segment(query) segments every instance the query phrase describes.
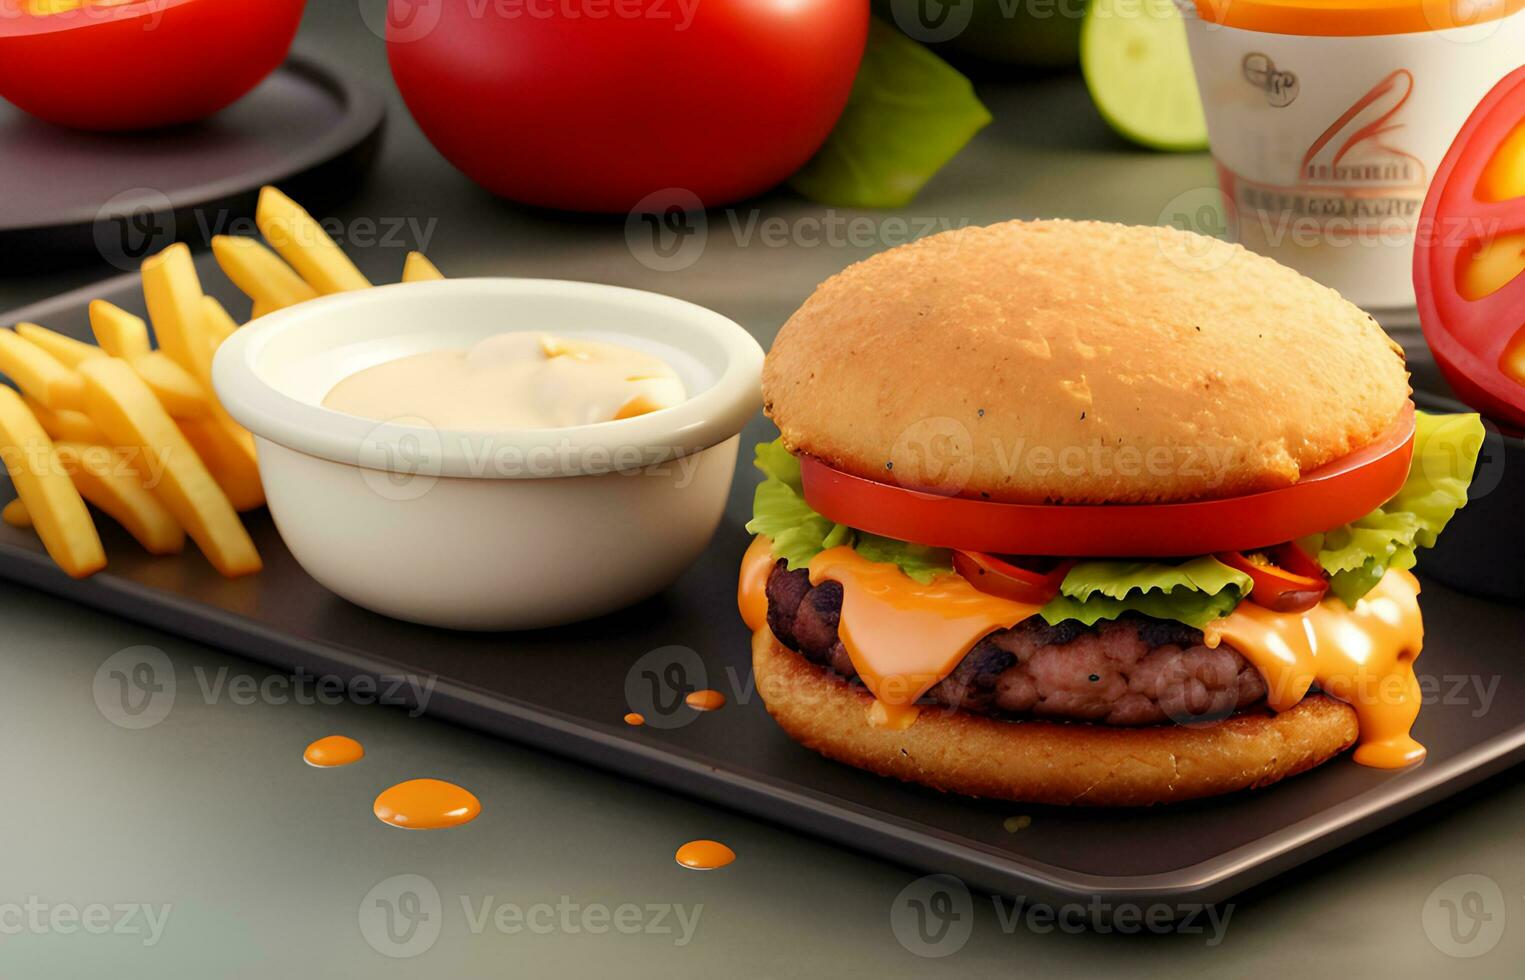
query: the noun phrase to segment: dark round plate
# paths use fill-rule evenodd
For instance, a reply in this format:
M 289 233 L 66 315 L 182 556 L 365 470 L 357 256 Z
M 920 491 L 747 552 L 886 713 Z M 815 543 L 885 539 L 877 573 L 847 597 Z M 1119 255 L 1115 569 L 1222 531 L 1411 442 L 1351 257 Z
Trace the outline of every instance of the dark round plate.
M 259 187 L 274 182 L 309 207 L 324 207 L 355 187 L 376 156 L 386 109 L 382 95 L 348 75 L 303 56 L 293 56 L 249 95 L 204 122 L 148 132 L 117 134 L 72 131 L 33 118 L 0 101 L 0 250 L 7 258 L 1 274 L 40 271 L 104 261 L 125 271 L 136 268 L 142 259 L 177 240 L 203 248 L 216 233 L 249 233 Z

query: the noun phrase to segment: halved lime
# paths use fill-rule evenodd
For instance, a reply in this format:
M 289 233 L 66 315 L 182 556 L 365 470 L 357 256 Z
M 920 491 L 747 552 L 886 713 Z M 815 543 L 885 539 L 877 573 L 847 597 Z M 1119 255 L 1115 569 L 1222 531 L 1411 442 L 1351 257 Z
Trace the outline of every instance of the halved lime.
M 1083 23 L 1080 52 L 1083 74 L 1094 101 L 1103 118 L 1123 137 L 1150 148 L 1172 151 L 1195 151 L 1207 148 L 1207 130 L 1189 51 L 1184 21 L 1172 0 L 1092 0 Z

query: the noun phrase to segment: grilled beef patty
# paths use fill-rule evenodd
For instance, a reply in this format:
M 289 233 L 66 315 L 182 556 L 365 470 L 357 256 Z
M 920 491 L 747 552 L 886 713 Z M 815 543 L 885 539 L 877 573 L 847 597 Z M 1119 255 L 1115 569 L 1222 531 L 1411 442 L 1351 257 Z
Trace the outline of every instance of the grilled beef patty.
M 1213 649 L 1205 647 L 1201 631 L 1176 622 L 1131 616 L 1087 627 L 1073 620 L 1050 626 L 1039 617 L 989 635 L 978 642 L 950 674 L 928 692 L 928 699 L 955 709 L 1002 717 L 1092 722 L 1120 726 L 1199 722 L 1222 718 L 1263 701 L 1267 690 L 1261 674 L 1226 642 Z M 767 587 L 769 628 L 782 644 L 847 680 L 856 680 L 856 671 L 837 634 L 844 590 L 834 580 L 811 586 L 806 570 L 788 571 L 780 560 L 771 572 Z

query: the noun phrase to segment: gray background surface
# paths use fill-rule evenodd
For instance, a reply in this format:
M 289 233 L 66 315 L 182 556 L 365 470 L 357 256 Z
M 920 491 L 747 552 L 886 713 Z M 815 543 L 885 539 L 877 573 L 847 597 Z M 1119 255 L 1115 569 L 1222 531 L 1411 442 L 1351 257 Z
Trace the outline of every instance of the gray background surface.
M 251 663 L 6 584 L 0 592 L 0 715 L 4 720 L 4 808 L 0 812 L 0 977 L 386 976 L 693 975 L 908 975 L 933 967 L 907 949 L 915 934 L 892 927 L 892 913 L 931 893 L 907 871 L 719 810 L 441 723 L 363 704 L 301 704 L 275 674 Z M 1076 76 L 981 88 L 997 121 L 904 213 L 869 215 L 865 239 L 849 241 L 848 219 L 783 193 L 709 214 L 702 256 L 682 272 L 654 272 L 627 241 L 623 222 L 535 213 L 492 199 L 457 174 L 426 144 L 396 98 L 378 173 L 337 216 L 362 233 L 365 221 L 410 223 L 397 246 L 353 247 L 374 276 L 399 271 L 407 248 L 423 244 L 447 274 L 544 276 L 602 281 L 671 293 L 718 309 L 767 339 L 818 281 L 863 256 L 927 228 L 1049 214 L 1154 224 L 1213 201 L 1213 172 L 1207 156 L 1162 156 L 1134 151 L 1109 136 Z M 1525 790 L 1517 773 L 1237 900 L 1223 934 L 1072 935 L 973 895 L 968 941 L 945 940 L 945 967 L 969 976 L 1033 973 L 1172 975 L 1193 970 L 1240 976 L 1516 975 L 1525 949 L 1525 848 L 1518 826 Z M 92 697 L 100 666 L 114 652 L 144 644 L 168 654 L 179 689 L 167 717 L 135 732 L 111 724 Z M 448 833 L 403 833 L 380 825 L 368 812 L 376 790 L 394 781 L 426 774 L 462 782 L 484 801 L 482 818 Z M 345 64 L 390 91 L 376 2 L 313 4 L 300 42 L 305 50 Z M 402 873 L 427 877 L 441 900 L 415 941 L 372 945 L 359 919 Z M 136 903 L 169 908 L 161 936 L 70 931 L 69 909 Z M 107 268 L 0 281 L 0 308 L 12 308 L 107 275 Z M 337 731 L 362 740 L 369 757 L 356 766 L 322 773 L 299 762 L 307 741 Z M 694 837 L 716 837 L 737 849 L 738 863 L 720 873 L 694 874 L 672 863 L 673 849 Z M 549 931 L 475 926 L 483 908 L 553 906 Z M 583 911 L 639 905 L 644 932 L 593 934 L 576 924 Z M 1470 945 L 1449 937 L 1444 901 L 1456 902 L 1464 937 L 1476 913 L 1493 917 Z M 673 905 L 699 919 L 686 944 Z M 1483 957 L 1455 958 L 1483 949 L 1495 929 L 1503 936 Z M 784 228 L 783 244 L 763 235 L 762 222 Z M 28 902 L 48 908 L 32 923 Z

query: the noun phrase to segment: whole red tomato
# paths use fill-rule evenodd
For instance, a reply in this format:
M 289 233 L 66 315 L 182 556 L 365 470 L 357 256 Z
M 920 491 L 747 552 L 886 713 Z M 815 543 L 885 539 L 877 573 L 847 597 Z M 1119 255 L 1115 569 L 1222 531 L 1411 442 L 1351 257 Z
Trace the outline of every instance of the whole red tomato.
M 678 187 L 711 207 L 761 192 L 790 176 L 824 143 L 845 105 L 865 47 L 869 0 L 390 0 L 388 31 L 390 64 L 401 94 L 425 134 L 448 159 L 483 187 L 520 202 L 568 210 L 624 212 L 654 192 Z
M 246 94 L 283 62 L 295 36 L 307 0 L 0 0 L 0 96 L 32 115 L 69 127 L 91 130 L 139 130 L 204 119 Z

